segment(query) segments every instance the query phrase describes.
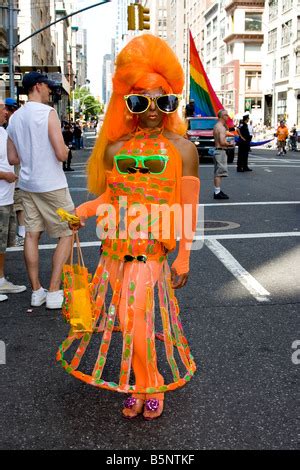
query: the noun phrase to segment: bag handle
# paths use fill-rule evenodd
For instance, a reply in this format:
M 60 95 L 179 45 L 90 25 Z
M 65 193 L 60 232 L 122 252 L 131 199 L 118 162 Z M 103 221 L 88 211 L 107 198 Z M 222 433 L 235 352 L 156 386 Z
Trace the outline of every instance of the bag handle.
M 83 258 L 82 251 L 80 246 L 80 242 L 79 238 L 78 231 L 73 231 L 72 236 L 72 247 L 70 261 L 71 266 L 73 264 L 74 252 L 74 245 L 76 240 L 78 264 L 82 266 L 82 267 L 86 267 L 85 266 Z

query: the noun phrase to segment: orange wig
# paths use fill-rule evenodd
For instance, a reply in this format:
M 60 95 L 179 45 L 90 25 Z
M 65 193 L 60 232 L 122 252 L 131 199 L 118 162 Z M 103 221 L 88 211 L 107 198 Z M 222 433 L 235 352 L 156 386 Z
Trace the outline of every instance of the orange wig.
M 88 178 L 88 190 L 93 193 L 99 195 L 105 190 L 105 180 L 104 155 L 107 145 L 118 140 L 123 136 L 130 134 L 136 129 L 138 122 L 138 117 L 129 113 L 125 104 L 124 95 L 128 94 L 134 90 L 148 90 L 162 88 L 165 93 L 181 94 L 184 83 L 184 72 L 175 54 L 165 41 L 150 34 L 144 34 L 134 38 L 124 47 L 117 57 L 115 72 L 113 79 L 113 92 L 106 113 L 101 130 L 92 153 L 89 159 L 87 168 Z M 186 127 L 177 112 L 164 116 L 164 128 L 180 135 L 184 135 Z

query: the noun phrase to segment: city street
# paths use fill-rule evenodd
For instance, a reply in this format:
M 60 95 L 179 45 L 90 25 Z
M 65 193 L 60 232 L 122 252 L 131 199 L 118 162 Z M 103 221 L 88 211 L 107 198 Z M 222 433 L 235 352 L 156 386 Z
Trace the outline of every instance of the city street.
M 6 345 L 6 364 L 0 364 L 1 421 L 0 428 L 0 449 L 101 449 L 114 450 L 283 449 L 299 449 L 296 399 L 299 392 L 300 353 L 295 355 L 295 340 L 300 344 L 299 293 L 300 265 L 300 152 L 289 152 L 284 158 L 276 156 L 276 151 L 254 148 L 248 159 L 253 172 L 236 173 L 236 160 L 229 168 L 229 178 L 223 182 L 222 189 L 231 198 L 227 201 L 214 201 L 213 196 L 213 166 L 208 161 L 200 165 L 201 195 L 199 214 L 204 217 L 205 240 L 202 244 L 203 219 L 199 221 L 195 245 L 191 258 L 191 270 L 188 285 L 177 293 L 185 332 L 198 368 L 192 381 L 181 389 L 166 395 L 164 414 L 156 422 L 146 422 L 140 417 L 131 421 L 124 420 L 121 415 L 123 396 L 88 386 L 68 375 L 55 360 L 57 348 L 67 335 L 68 327 L 59 311 L 30 307 L 30 289 L 20 294 L 10 295 L 8 301 L 0 303 L 1 330 L 0 339 Z M 85 164 L 95 140 L 91 132 L 85 136 L 85 149 L 73 152 L 73 173 L 67 173 L 70 191 L 76 206 L 87 199 Z M 91 271 L 95 270 L 99 256 L 94 220 L 89 220 L 85 229 L 80 232 L 85 262 Z M 21 248 L 15 247 L 7 255 L 7 277 L 15 283 L 29 286 Z M 41 275 L 44 287 L 48 287 L 53 241 L 43 235 L 40 248 Z M 115 369 L 119 369 L 119 360 L 116 355 Z

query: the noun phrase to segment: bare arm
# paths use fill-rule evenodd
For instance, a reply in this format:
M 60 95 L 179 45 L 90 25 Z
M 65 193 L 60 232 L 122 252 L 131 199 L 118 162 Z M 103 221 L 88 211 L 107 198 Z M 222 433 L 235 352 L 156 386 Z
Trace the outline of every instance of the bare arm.
M 7 155 L 8 161 L 10 165 L 19 165 L 20 163 L 19 155 L 18 154 L 14 144 L 12 140 L 8 136 L 7 143 Z
M 222 126 L 223 127 L 219 128 L 219 138 L 220 146 L 223 147 L 232 147 L 233 145 L 228 143 L 226 140 L 226 129 Z
M 193 233 L 196 229 L 197 211 L 197 205 L 199 197 L 199 192 L 200 184 L 198 170 L 199 172 L 199 158 L 196 146 L 191 142 L 185 139 L 179 139 L 174 141 L 174 143 L 181 155 L 182 161 L 182 176 L 180 184 L 181 186 L 181 200 L 182 208 L 187 204 L 192 204 L 193 209 L 192 221 L 193 219 Z M 175 290 L 184 287 L 188 279 L 189 271 L 189 266 L 190 248 L 186 249 L 186 243 L 189 241 L 191 243 L 193 239 L 187 240 L 183 234 L 179 244 L 178 255 L 171 268 L 171 274 L 172 286 Z M 185 222 L 184 211 L 183 208 L 182 216 L 182 227 L 184 227 Z
M 57 160 L 63 162 L 67 160 L 69 149 L 65 144 L 63 138 L 61 129 L 60 122 L 57 115 L 54 110 L 49 112 L 48 127 L 48 132 L 50 141 L 55 153 Z
M 182 176 L 193 176 L 199 178 L 199 173 L 198 175 L 199 167 L 199 158 L 197 149 L 195 145 L 191 142 L 185 139 L 184 140 L 184 149 L 183 147 L 181 152 L 182 160 Z
M 14 174 L 16 173 L 10 172 L 2 172 L 1 170 L 0 175 L 0 180 L 4 180 L 9 183 L 13 183 L 19 178 Z

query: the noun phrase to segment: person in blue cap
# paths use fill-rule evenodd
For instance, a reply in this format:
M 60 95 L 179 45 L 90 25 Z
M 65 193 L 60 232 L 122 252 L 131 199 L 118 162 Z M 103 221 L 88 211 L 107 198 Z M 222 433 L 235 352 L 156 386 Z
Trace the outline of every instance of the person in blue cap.
M 9 163 L 15 165 L 20 164 L 19 184 L 25 216 L 25 232 L 24 253 L 26 265 L 32 288 L 31 305 L 37 308 L 46 302 L 46 308 L 55 309 L 61 308 L 63 301 L 63 293 L 60 288 L 62 268 L 71 253 L 72 232 L 69 228 L 67 223 L 62 224 L 56 212 L 58 208 L 63 207 L 68 211 L 74 211 L 74 205 L 69 192 L 67 180 L 63 170 L 63 162 L 67 160 L 69 150 L 66 146 L 63 139 L 60 120 L 55 109 L 49 106 L 50 95 L 56 84 L 45 75 L 35 71 L 24 74 L 22 83 L 24 92 L 28 94 L 28 101 L 13 114 L 9 122 L 8 129 L 7 149 Z M 49 291 L 43 288 L 40 282 L 39 269 L 39 252 L 38 245 L 40 236 L 45 230 L 50 237 L 58 239 L 57 247 L 54 251 Z
M 17 102 L 14 98 L 8 97 L 9 98 L 5 98 L 5 106 L 7 107 L 11 107 L 15 109 L 19 109 L 17 108 L 19 107 Z

